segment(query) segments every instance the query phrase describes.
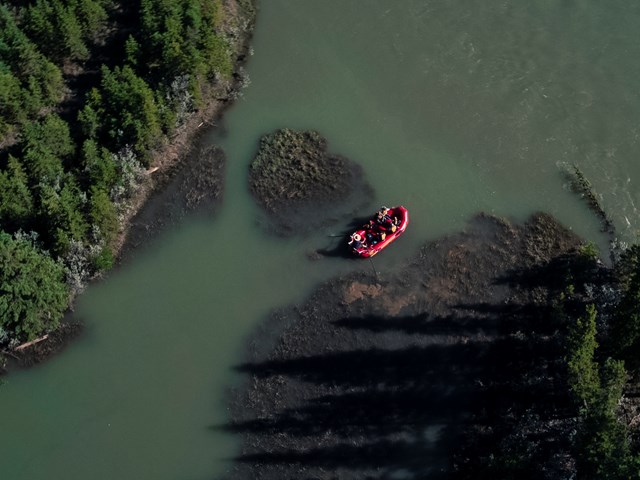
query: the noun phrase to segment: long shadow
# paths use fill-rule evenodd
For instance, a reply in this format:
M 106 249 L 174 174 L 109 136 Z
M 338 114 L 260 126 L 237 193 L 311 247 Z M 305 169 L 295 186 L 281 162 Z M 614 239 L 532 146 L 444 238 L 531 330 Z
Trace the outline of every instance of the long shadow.
M 418 420 L 428 422 L 439 423 L 455 417 L 468 402 L 465 398 L 469 395 L 482 395 L 480 386 L 476 383 L 453 392 L 447 384 L 436 384 L 426 388 L 415 389 L 409 388 L 400 390 L 380 389 L 373 392 L 369 390 L 319 396 L 308 401 L 304 406 L 283 409 L 279 417 L 255 419 L 230 424 L 224 428 L 233 432 L 249 432 L 275 434 L 285 432 L 289 435 L 303 436 L 321 434 L 329 429 L 335 434 L 343 438 L 360 434 L 381 436 L 403 431 L 413 431 Z
M 245 438 L 242 452 L 235 460 L 247 477 L 259 470 L 263 478 L 370 478 L 485 479 L 504 478 L 496 464 L 505 447 L 515 441 L 528 455 L 514 478 L 535 479 L 557 453 L 568 450 L 570 428 L 564 426 L 573 411 L 563 377 L 563 345 L 551 303 L 532 299 L 525 294 L 531 289 L 542 290 L 550 297 L 566 285 L 557 279 L 562 271 L 578 279 L 579 273 L 568 256 L 528 270 L 512 271 L 496 280 L 508 284 L 514 293 L 509 302 L 457 304 L 451 307 L 449 316 L 432 317 L 427 310 L 402 317 L 367 315 L 324 319 L 327 342 L 303 349 L 307 354 L 296 354 L 292 345 L 264 362 L 245 362 L 236 368 L 249 377 L 254 387 L 246 400 L 260 407 L 222 427 Z M 386 345 L 332 349 L 331 338 L 354 334 L 365 345 Z M 450 460 L 464 458 L 454 469 Z
M 392 318 L 381 316 L 371 315 L 363 317 L 349 317 L 331 321 L 336 326 L 356 331 L 360 330 L 382 334 L 393 331 L 400 332 L 410 335 L 450 335 L 454 332 L 458 335 L 472 335 L 480 333 L 488 333 L 504 335 L 512 334 L 519 331 L 532 329 L 539 333 L 551 333 L 558 327 L 551 318 L 553 310 L 550 306 L 529 304 L 525 305 L 492 305 L 484 303 L 480 304 L 460 304 L 453 306 L 454 311 L 451 315 L 444 317 L 432 316 L 428 313 Z
M 586 282 L 597 285 L 602 285 L 610 283 L 614 280 L 612 271 L 598 261 L 584 256 L 573 254 L 563 254 L 546 263 L 521 270 L 512 270 L 497 279 L 496 283 L 508 284 L 522 289 L 531 290 L 538 287 L 543 288 L 552 293 L 562 291 L 569 284 L 580 286 Z
M 418 381 L 436 381 L 446 379 L 451 382 L 459 377 L 478 377 L 481 373 L 490 374 L 493 378 L 508 377 L 518 372 L 512 371 L 524 365 L 528 366 L 531 360 L 557 353 L 559 348 L 556 342 L 528 337 L 524 338 L 498 338 L 492 341 L 469 341 L 461 343 L 411 347 L 399 350 L 390 350 L 375 348 L 299 357 L 285 360 L 272 360 L 256 364 L 247 363 L 239 366 L 237 370 L 261 378 L 283 375 L 303 381 L 336 386 L 361 387 L 380 385 L 398 387 Z
M 358 446 L 348 443 L 340 444 L 327 448 L 312 448 L 305 451 L 285 450 L 274 453 L 258 453 L 245 456 L 239 461 L 248 463 L 261 465 L 261 470 L 273 465 L 298 465 L 304 468 L 318 467 L 320 471 L 335 471 L 336 465 L 340 465 L 339 476 L 320 476 L 316 474 L 305 478 L 359 478 L 364 479 L 381 478 L 428 478 L 433 480 L 448 478 L 441 468 L 442 460 L 437 451 L 431 451 L 430 442 L 417 438 L 413 441 L 405 440 L 378 440 Z
M 370 439 L 401 434 L 409 434 L 420 429 L 420 425 L 447 424 L 464 421 L 470 411 L 491 407 L 495 411 L 497 407 L 505 403 L 503 399 L 508 398 L 510 403 L 516 398 L 522 407 L 528 408 L 536 403 L 541 411 L 563 399 L 544 381 L 529 384 L 526 392 L 505 382 L 487 385 L 477 379 L 454 387 L 450 384 L 440 383 L 422 387 L 416 386 L 399 389 L 379 389 L 320 396 L 307 401 L 304 405 L 283 409 L 278 416 L 235 422 L 225 426 L 225 430 L 237 433 L 250 432 L 265 435 L 283 435 L 302 437 L 313 435 L 321 436 L 327 431 L 343 440 L 363 435 Z
M 236 422 L 226 426 L 227 430 L 245 435 L 249 433 L 261 439 L 256 448 L 242 454 L 235 460 L 248 464 L 270 464 L 288 470 L 292 464 L 336 470 L 375 467 L 388 473 L 401 466 L 414 478 L 421 473 L 431 450 L 441 457 L 444 446 L 436 441 L 426 445 L 419 440 L 429 425 L 445 425 L 447 442 L 454 443 L 466 419 L 482 412 L 486 422 L 500 419 L 502 411 L 515 403 L 521 409 L 554 410 L 553 406 L 563 401 L 545 379 L 545 368 L 540 368 L 537 381 L 530 381 L 525 390 L 510 381 L 532 372 L 532 365 L 543 364 L 546 357 L 558 355 L 557 344 L 539 339 L 505 340 L 409 348 L 397 350 L 374 349 L 340 352 L 241 365 L 238 369 L 258 379 L 267 388 L 278 386 L 287 392 L 286 385 L 313 384 L 313 392 L 328 392 L 307 398 L 263 417 Z M 332 438 L 326 448 L 317 447 L 319 440 L 328 437 Z M 407 454 L 408 445 L 401 442 L 410 437 L 411 455 Z M 380 452 L 371 444 L 385 447 Z M 288 438 L 283 446 L 282 437 Z

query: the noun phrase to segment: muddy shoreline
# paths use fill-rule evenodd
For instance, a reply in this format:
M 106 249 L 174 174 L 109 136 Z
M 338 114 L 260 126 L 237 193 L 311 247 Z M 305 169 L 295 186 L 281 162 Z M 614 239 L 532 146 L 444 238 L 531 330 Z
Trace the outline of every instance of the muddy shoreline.
M 256 332 L 248 344 L 246 360 L 235 368 L 245 376 L 244 386 L 234 391 L 229 402 L 233 420 L 223 428 L 238 435 L 243 445 L 228 479 L 270 479 L 295 478 L 331 479 L 394 478 L 474 478 L 461 473 L 475 467 L 454 456 L 472 423 L 506 415 L 507 408 L 526 409 L 527 401 L 520 397 L 539 394 L 537 386 L 558 383 L 558 372 L 551 359 L 558 346 L 549 323 L 549 284 L 556 274 L 546 269 L 581 245 L 580 239 L 548 215 L 538 214 L 521 226 L 485 214 L 474 218 L 464 232 L 427 243 L 413 260 L 377 278 L 371 274 L 355 273 L 323 283 L 304 304 L 278 310 Z M 521 390 L 509 384 L 534 377 L 538 380 Z

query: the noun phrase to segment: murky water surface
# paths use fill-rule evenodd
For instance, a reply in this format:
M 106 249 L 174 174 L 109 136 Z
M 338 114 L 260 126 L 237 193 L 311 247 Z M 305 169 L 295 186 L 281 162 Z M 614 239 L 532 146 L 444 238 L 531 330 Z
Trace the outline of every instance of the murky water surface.
M 480 210 L 519 220 L 537 210 L 549 211 L 577 232 L 604 245 L 596 220 L 565 186 L 561 171 L 567 165 L 578 164 L 595 186 L 624 239 L 634 239 L 638 228 L 640 128 L 640 3 L 624 1 L 536 2 L 401 1 L 271 0 L 261 2 L 253 55 L 248 66 L 252 84 L 209 141 L 222 143 L 229 157 L 225 204 L 216 220 L 192 219 L 147 247 L 132 261 L 89 289 L 78 303 L 75 316 L 87 322 L 85 334 L 60 356 L 42 366 L 9 375 L 0 390 L 0 470 L 3 478 L 15 480 L 86 479 L 199 479 L 220 477 L 235 451 L 236 440 L 217 428 L 228 420 L 224 402 L 226 389 L 234 382 L 233 365 L 240 361 L 244 337 L 275 307 L 301 300 L 322 280 L 354 268 L 370 275 L 370 264 L 333 259 L 309 261 L 304 253 L 336 242 L 324 231 L 311 238 L 287 240 L 265 237 L 258 226 L 256 208 L 246 191 L 246 170 L 261 134 L 283 127 L 316 129 L 329 139 L 331 149 L 362 164 L 377 192 L 375 204 L 405 204 L 413 216 L 407 235 L 374 260 L 379 274 L 411 255 L 425 241 L 463 228 L 471 215 Z

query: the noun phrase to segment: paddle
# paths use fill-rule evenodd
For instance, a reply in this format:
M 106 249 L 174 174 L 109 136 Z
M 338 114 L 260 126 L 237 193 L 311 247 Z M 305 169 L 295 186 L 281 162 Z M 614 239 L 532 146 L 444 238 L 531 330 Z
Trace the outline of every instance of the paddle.
M 368 257 L 368 259 L 369 259 L 375 275 L 376 280 L 380 279 L 379 278 L 371 257 Z

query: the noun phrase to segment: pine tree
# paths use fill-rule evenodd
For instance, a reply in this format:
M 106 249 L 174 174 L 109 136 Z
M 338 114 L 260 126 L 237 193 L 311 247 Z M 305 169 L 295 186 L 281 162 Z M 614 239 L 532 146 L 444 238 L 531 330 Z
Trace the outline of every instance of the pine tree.
M 56 327 L 66 308 L 68 292 L 65 284 L 63 267 L 33 245 L 29 240 L 13 238 L 4 232 L 0 232 L 0 327 L 22 340 L 29 340 L 52 328 Z

